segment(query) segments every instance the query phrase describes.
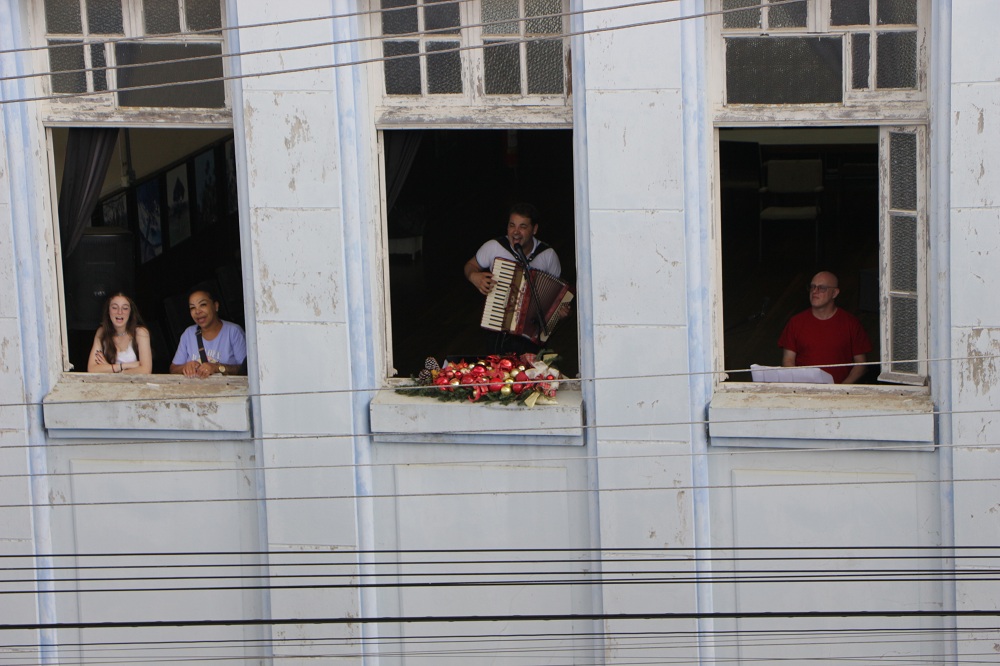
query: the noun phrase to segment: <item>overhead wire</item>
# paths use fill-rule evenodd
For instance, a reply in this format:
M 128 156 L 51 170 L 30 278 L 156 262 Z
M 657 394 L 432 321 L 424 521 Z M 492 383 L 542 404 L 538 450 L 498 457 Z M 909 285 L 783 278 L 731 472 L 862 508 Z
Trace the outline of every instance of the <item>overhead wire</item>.
M 502 618 L 497 621 L 502 621 L 506 622 L 510 621 L 510 617 L 506 616 L 502 616 Z M 659 660 L 657 661 L 651 661 L 646 663 L 665 663 Z M 482 621 L 478 618 L 469 621 Z M 298 620 L 293 621 L 297 624 L 301 621 Z M 546 620 L 551 620 L 551 617 L 547 617 Z M 642 663 L 640 662 L 633 662 L 636 663 Z M 577 617 L 576 615 L 572 617 Z M 908 663 L 913 663 L 912 661 Z M 575 663 L 580 663 L 579 661 Z
M 339 63 L 326 63 L 319 65 L 234 75 L 200 78 L 195 80 L 164 83 L 144 84 L 98 91 L 87 91 L 8 99 L 0 97 L 0 105 L 106 95 L 112 93 L 137 91 L 179 86 L 199 85 L 243 79 L 357 66 L 418 57 L 425 57 L 429 54 L 406 55 L 374 57 Z M 626 24 L 564 32 L 550 35 L 503 39 L 503 44 L 516 44 L 536 42 L 548 39 L 560 39 L 684 21 L 749 10 L 755 7 L 770 7 L 803 2 L 807 0 L 771 0 L 767 4 L 703 12 L 689 15 L 637 22 Z M 435 50 L 433 56 L 490 48 L 498 48 L 501 44 L 475 44 Z M 502 23 L 521 22 L 542 17 L 527 17 L 497 22 Z M 370 38 L 391 40 L 391 36 L 380 35 Z M 649 2 L 675 2 L 679 0 L 645 0 Z M 603 8 L 584 10 L 580 12 L 607 11 Z M 570 12 L 551 15 L 551 17 L 569 16 Z M 186 58 L 172 61 L 177 63 L 186 62 Z M 345 42 L 364 40 L 371 39 L 366 37 Z M 147 65 L 153 67 L 163 63 L 157 62 Z M 48 74 L 64 73 L 56 71 Z

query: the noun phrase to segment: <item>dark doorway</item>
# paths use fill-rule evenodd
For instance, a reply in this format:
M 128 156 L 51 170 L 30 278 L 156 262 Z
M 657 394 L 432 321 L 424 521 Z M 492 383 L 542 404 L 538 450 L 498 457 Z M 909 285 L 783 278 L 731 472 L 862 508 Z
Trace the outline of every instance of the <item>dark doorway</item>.
M 384 131 L 387 158 L 388 190 L 404 168 L 402 184 L 394 200 L 386 202 L 390 258 L 391 327 L 393 363 L 399 377 L 412 376 L 422 368 L 426 357 L 466 356 L 479 357 L 488 352 L 485 333 L 479 326 L 485 300 L 463 276 L 463 265 L 485 241 L 505 233 L 508 207 L 517 202 L 528 201 L 540 209 L 538 237 L 556 248 L 562 265 L 562 279 L 576 285 L 573 194 L 572 137 L 570 130 L 458 130 L 408 131 Z M 554 330 L 547 346 L 561 355 L 560 369 L 570 377 L 578 373 L 578 347 L 575 311 Z M 411 164 L 399 168 L 400 145 L 406 141 L 414 152 Z

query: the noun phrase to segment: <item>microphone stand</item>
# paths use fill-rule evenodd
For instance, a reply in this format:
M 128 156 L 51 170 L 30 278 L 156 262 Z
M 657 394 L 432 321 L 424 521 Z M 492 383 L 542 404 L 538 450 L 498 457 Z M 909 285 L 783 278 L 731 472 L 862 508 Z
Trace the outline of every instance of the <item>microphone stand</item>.
M 523 266 L 528 283 L 535 314 L 538 320 L 539 327 L 547 340 L 549 333 L 536 291 L 535 283 L 527 257 L 524 254 L 520 243 L 515 243 L 513 247 L 514 254 L 519 263 Z

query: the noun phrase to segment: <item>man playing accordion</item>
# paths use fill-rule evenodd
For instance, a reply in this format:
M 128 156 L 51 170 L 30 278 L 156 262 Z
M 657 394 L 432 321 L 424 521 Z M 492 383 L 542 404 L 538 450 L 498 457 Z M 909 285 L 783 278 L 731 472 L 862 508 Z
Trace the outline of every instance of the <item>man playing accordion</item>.
M 487 241 L 480 247 L 475 256 L 469 259 L 464 266 L 465 277 L 482 295 L 488 295 L 498 282 L 490 270 L 497 256 L 518 263 L 526 260 L 530 267 L 557 278 L 561 272 L 561 265 L 555 250 L 535 237 L 538 229 L 538 212 L 535 206 L 527 203 L 519 203 L 510 208 L 506 235 Z M 534 352 L 538 351 L 539 345 L 524 337 L 503 332 L 490 332 L 490 353 L 498 354 Z M 569 312 L 569 304 L 559 305 L 559 317 L 565 317 Z

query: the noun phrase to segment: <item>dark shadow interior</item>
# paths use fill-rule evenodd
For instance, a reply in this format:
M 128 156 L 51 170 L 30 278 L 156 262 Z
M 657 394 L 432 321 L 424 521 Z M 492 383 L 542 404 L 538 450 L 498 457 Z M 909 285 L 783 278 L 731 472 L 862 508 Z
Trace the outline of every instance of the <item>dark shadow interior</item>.
M 776 343 L 789 317 L 808 307 L 808 286 L 813 274 L 826 269 L 838 275 L 841 292 L 836 303 L 859 317 L 874 346 L 868 360 L 879 359 L 879 294 L 878 128 L 768 129 L 719 130 L 725 365 L 730 381 L 750 381 L 749 364 L 780 365 L 782 354 Z M 797 160 L 797 167 L 809 161 L 821 160 L 822 190 L 816 195 L 791 193 L 784 201 L 775 201 L 776 194 L 760 191 L 767 185 L 768 161 Z M 819 207 L 818 227 L 813 219 L 784 219 L 760 221 L 762 209 L 777 204 L 799 209 L 813 206 Z M 875 383 L 878 372 L 872 367 L 862 381 Z
M 505 234 L 508 207 L 519 200 L 532 203 L 540 209 L 538 237 L 556 248 L 562 265 L 562 278 L 575 286 L 575 233 L 573 202 L 572 137 L 569 130 L 463 130 L 407 131 L 385 131 L 387 199 L 393 199 L 393 182 L 402 178 L 396 198 L 387 202 L 389 244 L 393 363 L 399 377 L 416 375 L 430 355 L 439 361 L 448 356 L 479 357 L 489 352 L 485 332 L 479 327 L 485 300 L 463 276 L 463 265 L 486 240 Z M 578 373 L 577 325 L 575 312 L 556 328 L 546 346 L 561 354 L 561 370 L 570 377 Z M 414 153 L 411 166 L 398 157 L 405 142 Z
M 154 372 L 167 373 L 182 331 L 193 322 L 188 313 L 187 290 L 199 284 L 211 289 L 219 300 L 222 318 L 244 325 L 243 295 L 235 164 L 231 132 L 187 130 L 132 130 L 121 130 L 97 204 L 78 246 L 63 261 L 69 359 L 75 371 L 86 371 L 89 351 L 107 298 L 120 290 L 133 297 L 152 337 Z M 69 166 L 64 159 L 67 130 L 54 130 L 58 176 Z

